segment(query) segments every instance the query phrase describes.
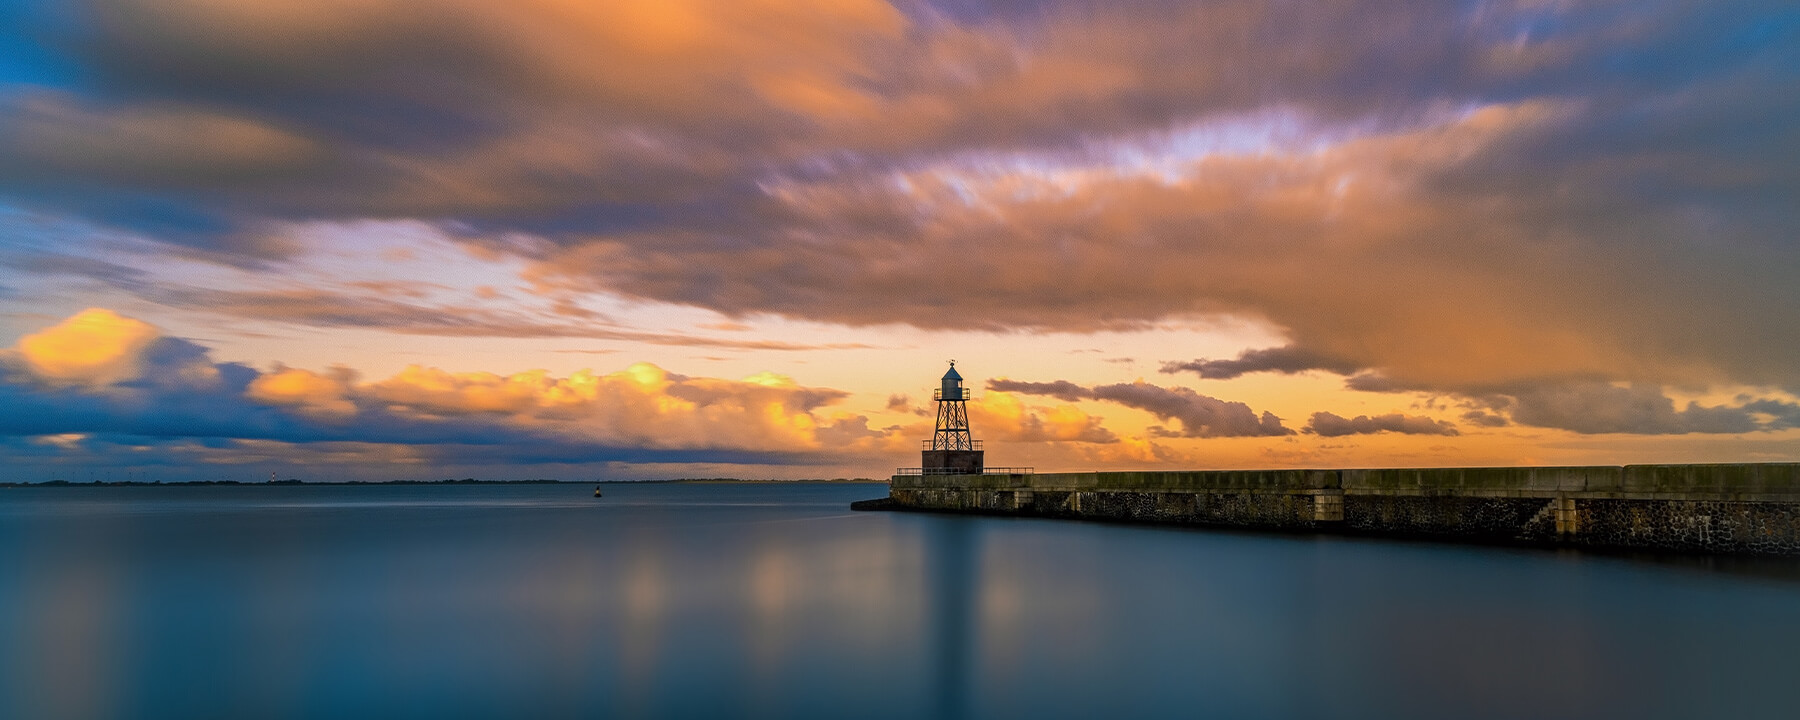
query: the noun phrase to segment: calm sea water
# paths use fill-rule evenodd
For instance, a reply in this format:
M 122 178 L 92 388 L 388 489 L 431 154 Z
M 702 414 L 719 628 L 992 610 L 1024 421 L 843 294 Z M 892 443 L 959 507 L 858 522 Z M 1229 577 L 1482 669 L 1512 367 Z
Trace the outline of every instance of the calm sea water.
M 884 486 L 821 484 L 668 485 L 610 486 L 598 501 L 587 486 L 66 488 L 0 489 L 0 717 L 761 717 L 1694 718 L 1800 717 L 1800 585 L 1779 562 L 1747 572 L 1579 553 L 1014 519 L 848 512 L 849 501 L 885 495 Z

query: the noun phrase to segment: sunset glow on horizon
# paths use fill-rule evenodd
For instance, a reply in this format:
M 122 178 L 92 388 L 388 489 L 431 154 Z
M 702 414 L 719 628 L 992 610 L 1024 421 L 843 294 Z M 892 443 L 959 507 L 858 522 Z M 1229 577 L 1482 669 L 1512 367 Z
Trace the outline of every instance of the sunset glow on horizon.
M 1066 470 L 1800 462 L 1800 14 L 1777 3 L 1484 2 L 1287 4 L 1263 0 L 1134 3 L 857 0 L 621 2 L 26 0 L 0 4 L 0 448 L 9 481 L 164 480 L 606 479 L 879 477 L 913 464 L 932 427 L 931 389 L 952 357 L 974 391 L 969 420 L 992 465 Z

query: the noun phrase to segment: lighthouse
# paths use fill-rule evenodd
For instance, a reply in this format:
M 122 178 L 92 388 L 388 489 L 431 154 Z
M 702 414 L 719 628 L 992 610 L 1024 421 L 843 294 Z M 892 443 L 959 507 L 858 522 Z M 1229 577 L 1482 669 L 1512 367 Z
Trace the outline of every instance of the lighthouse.
M 968 389 L 963 386 L 963 379 L 956 369 L 954 361 L 950 361 L 950 367 L 941 380 L 940 388 L 933 393 L 938 406 L 933 438 L 924 442 L 922 457 L 922 473 L 930 475 L 949 474 L 982 474 L 984 470 L 984 454 L 980 441 L 972 439 L 967 414 Z

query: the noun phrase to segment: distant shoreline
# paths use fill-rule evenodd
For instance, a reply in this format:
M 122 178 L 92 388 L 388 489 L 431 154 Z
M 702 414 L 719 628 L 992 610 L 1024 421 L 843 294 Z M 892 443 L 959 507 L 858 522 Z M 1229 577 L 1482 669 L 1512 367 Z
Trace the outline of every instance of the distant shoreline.
M 616 480 L 600 481 L 596 484 L 642 484 L 646 483 L 669 484 L 767 484 L 792 483 L 829 483 L 852 484 L 887 484 L 889 480 L 868 478 L 849 478 L 751 479 L 721 477 L 719 478 L 686 478 L 640 481 Z
M 174 487 L 197 486 L 242 486 L 246 487 L 273 486 L 428 485 L 492 485 L 507 484 L 530 485 L 553 484 L 592 484 L 584 481 L 569 481 L 550 479 L 508 480 L 479 480 L 470 478 L 428 481 L 414 480 L 368 481 L 306 481 L 291 479 L 257 482 L 226 480 L 161 482 L 157 481 L 101 481 L 77 482 L 62 480 L 39 482 L 0 482 L 0 487 Z
M 650 480 L 568 480 L 546 479 L 510 480 L 485 480 L 466 478 L 439 480 L 344 481 L 304 481 L 297 479 L 289 479 L 261 482 L 226 480 L 164 482 L 154 481 L 105 481 L 75 482 L 64 480 L 37 482 L 0 482 L 0 488 L 86 487 L 185 487 L 208 486 L 259 487 L 272 486 L 435 486 L 448 485 L 548 485 L 552 484 L 585 485 L 696 484 L 760 484 L 795 483 L 886 484 L 888 480 L 867 478 L 745 479 L 735 478 L 685 478 Z

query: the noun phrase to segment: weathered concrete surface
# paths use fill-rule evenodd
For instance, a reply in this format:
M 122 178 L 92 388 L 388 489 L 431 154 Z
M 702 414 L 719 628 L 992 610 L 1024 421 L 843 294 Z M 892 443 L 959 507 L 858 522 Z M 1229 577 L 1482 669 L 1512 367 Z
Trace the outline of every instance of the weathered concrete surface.
M 954 471 L 979 475 L 984 471 L 984 450 L 926 450 L 922 452 L 922 469 L 927 473 L 933 472 Z
M 1027 515 L 1121 521 L 1158 522 L 1303 531 L 1322 531 L 1575 546 L 1668 549 L 1734 553 L 1800 554 L 1800 464 L 1718 464 L 1563 467 L 1060 473 L 1056 474 L 893 476 L 889 496 L 900 509 Z

